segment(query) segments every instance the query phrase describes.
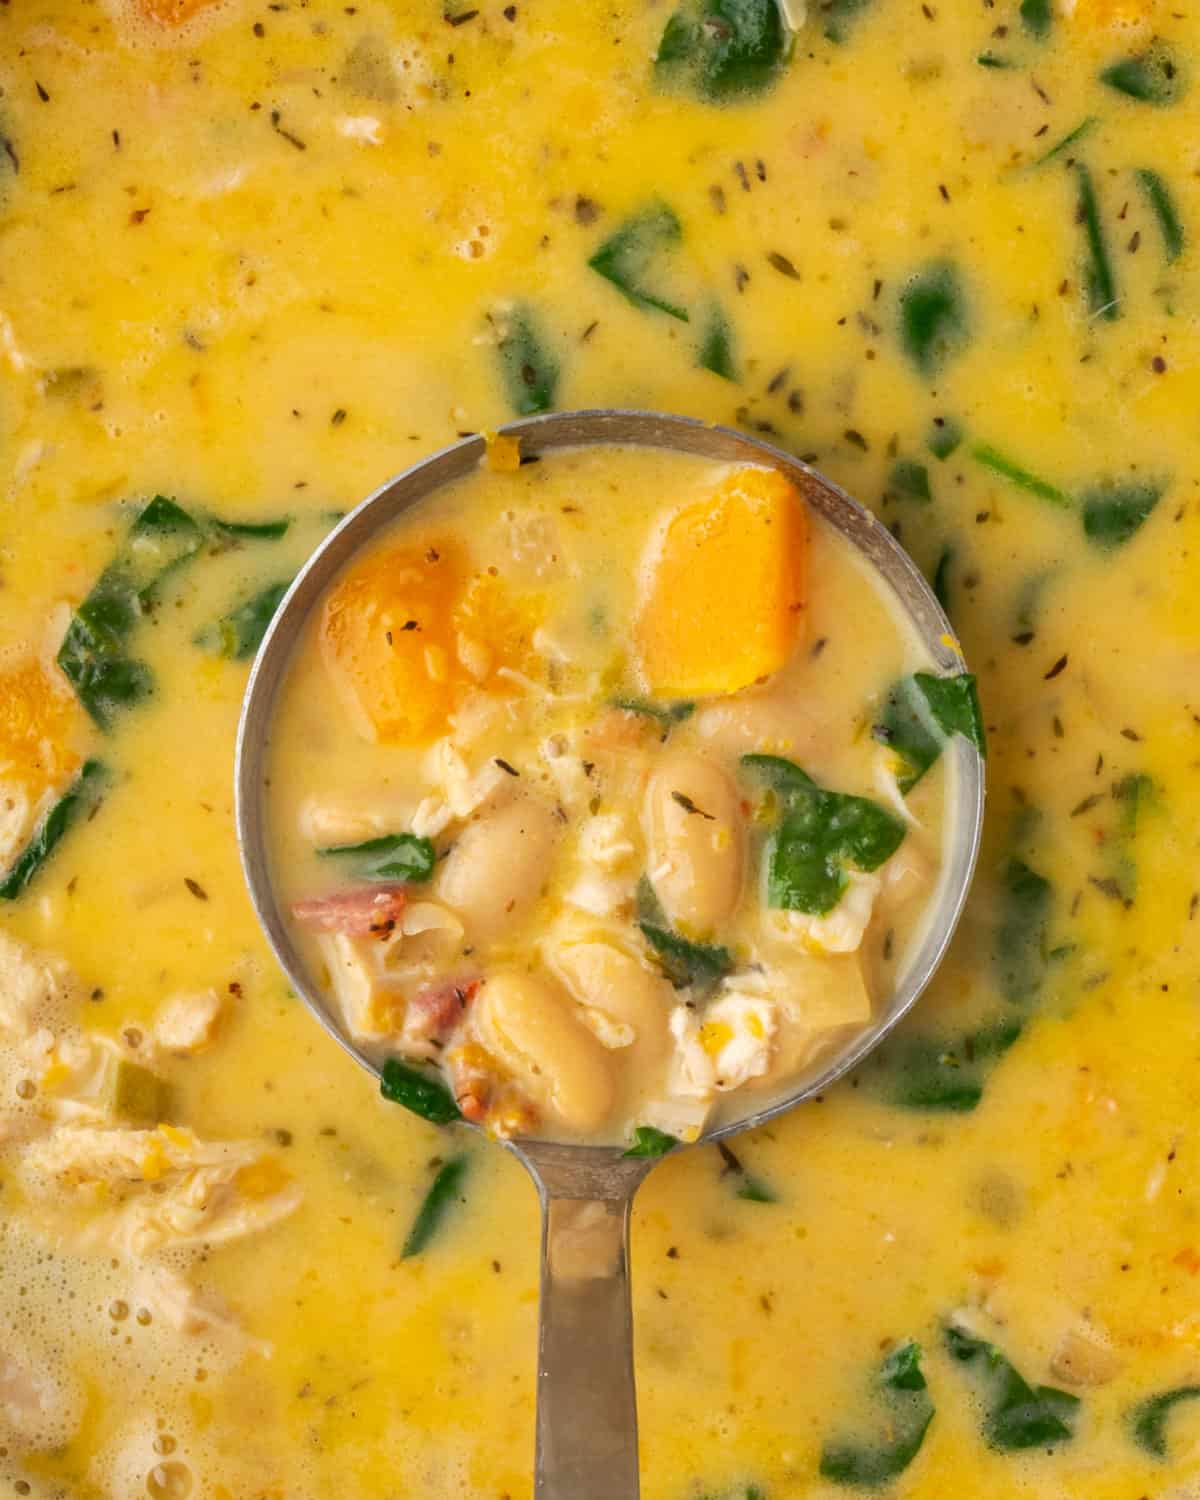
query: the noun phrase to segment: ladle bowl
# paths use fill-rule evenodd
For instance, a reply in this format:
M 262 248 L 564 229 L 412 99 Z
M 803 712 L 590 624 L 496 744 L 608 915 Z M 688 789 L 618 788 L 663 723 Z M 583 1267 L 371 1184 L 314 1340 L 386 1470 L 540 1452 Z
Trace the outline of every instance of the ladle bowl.
M 522 1139 L 503 1142 L 525 1165 L 536 1184 L 543 1210 L 535 1479 L 536 1500 L 638 1500 L 639 1478 L 629 1273 L 629 1229 L 632 1198 L 655 1161 L 625 1156 L 621 1149 Z M 478 434 L 452 444 L 389 480 L 348 515 L 315 551 L 290 588 L 267 631 L 249 679 L 238 734 L 235 776 L 237 832 L 244 873 L 259 921 L 293 987 L 325 1031 L 376 1077 L 380 1065 L 353 1043 L 329 1008 L 288 929 L 272 882 L 266 811 L 267 752 L 278 693 L 300 635 L 327 588 L 354 555 L 412 506 L 473 471 L 485 455 L 485 439 Z M 830 480 L 786 452 L 735 431 L 682 417 L 640 410 L 605 409 L 554 413 L 513 422 L 501 432 L 519 438 L 523 457 L 601 444 L 669 449 L 715 462 L 773 467 L 793 482 L 808 503 L 857 549 L 882 582 L 942 673 L 957 674 L 965 667 L 950 625 L 919 570 L 885 527 Z M 701 1136 L 699 1144 L 754 1128 L 826 1089 L 878 1045 L 917 1001 L 943 957 L 966 900 L 980 842 L 984 797 L 983 763 L 974 747 L 957 735 L 947 748 L 949 842 L 926 924 L 892 992 L 882 999 L 869 1026 L 853 1036 L 787 1093 L 751 1115 L 721 1124 Z

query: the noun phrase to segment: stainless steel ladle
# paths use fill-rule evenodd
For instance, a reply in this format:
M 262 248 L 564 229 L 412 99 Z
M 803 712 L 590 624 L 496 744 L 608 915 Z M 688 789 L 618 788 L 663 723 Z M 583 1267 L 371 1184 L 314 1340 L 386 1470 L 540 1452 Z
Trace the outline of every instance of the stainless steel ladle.
M 625 1157 L 619 1149 L 521 1139 L 505 1142 L 533 1177 L 543 1207 L 535 1494 L 539 1500 L 638 1500 L 639 1476 L 629 1274 L 629 1229 L 632 1198 L 654 1161 Z M 278 691 L 303 626 L 328 586 L 352 557 L 409 508 L 477 467 L 486 449 L 478 434 L 453 444 L 389 480 L 342 521 L 310 558 L 274 616 L 250 676 L 238 736 L 236 770 L 237 829 L 244 872 L 259 920 L 295 990 L 328 1033 L 376 1077 L 380 1067 L 349 1039 L 314 982 L 289 932 L 272 886 L 264 792 L 267 748 Z M 915 565 L 883 526 L 839 488 L 793 456 L 737 432 L 681 417 L 637 410 L 586 410 L 537 416 L 506 426 L 526 456 L 594 445 L 632 445 L 672 450 L 719 463 L 768 465 L 787 475 L 812 507 L 856 547 L 892 594 L 939 668 L 948 675 L 964 666 L 945 616 Z M 947 749 L 950 791 L 949 826 L 954 830 L 924 936 L 867 1030 L 854 1036 L 789 1094 L 748 1117 L 720 1125 L 701 1138 L 706 1142 L 756 1127 L 829 1087 L 868 1054 L 912 1007 L 942 959 L 964 904 L 979 847 L 984 801 L 983 765 L 977 752 L 960 736 Z

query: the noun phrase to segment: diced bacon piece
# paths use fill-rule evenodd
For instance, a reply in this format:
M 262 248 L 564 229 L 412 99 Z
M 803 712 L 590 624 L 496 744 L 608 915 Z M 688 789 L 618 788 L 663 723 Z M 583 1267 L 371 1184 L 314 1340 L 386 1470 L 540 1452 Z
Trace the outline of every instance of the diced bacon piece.
M 407 902 L 407 890 L 404 884 L 382 884 L 352 888 L 322 897 L 307 898 L 293 903 L 292 914 L 297 922 L 316 931 L 385 938 L 393 932 Z
M 481 983 L 478 977 L 441 980 L 416 992 L 408 1002 L 401 1039 L 403 1045 L 412 1050 L 436 1049 L 444 1046 L 463 1018 Z

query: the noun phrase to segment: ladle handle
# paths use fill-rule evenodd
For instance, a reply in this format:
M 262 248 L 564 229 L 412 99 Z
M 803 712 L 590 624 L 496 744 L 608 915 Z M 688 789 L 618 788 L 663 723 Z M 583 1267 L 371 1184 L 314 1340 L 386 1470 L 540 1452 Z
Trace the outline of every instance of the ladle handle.
M 612 1196 L 582 1197 L 564 1195 L 560 1186 L 538 1172 L 542 1204 L 542 1245 L 535 1479 L 535 1500 L 639 1500 L 637 1423 L 629 1269 L 629 1233 L 632 1196 L 644 1172 L 617 1173 L 599 1188 L 612 1188 Z

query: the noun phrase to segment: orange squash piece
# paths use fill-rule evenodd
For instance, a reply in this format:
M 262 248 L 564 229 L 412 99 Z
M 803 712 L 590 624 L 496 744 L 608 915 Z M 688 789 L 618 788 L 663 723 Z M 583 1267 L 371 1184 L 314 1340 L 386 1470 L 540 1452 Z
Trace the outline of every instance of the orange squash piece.
M 769 677 L 785 663 L 800 641 L 804 620 L 809 531 L 806 505 L 795 487 L 777 471 L 748 467 L 732 473 L 709 497 L 687 504 L 673 516 L 656 539 L 647 563 L 634 630 L 635 655 L 645 691 L 656 699 L 675 700 L 729 694 Z
M 373 741 L 414 745 L 425 743 L 441 734 L 467 680 L 457 657 L 453 617 L 463 589 L 463 567 L 454 543 L 439 540 L 425 546 L 401 545 L 375 555 L 347 574 L 326 598 L 321 623 L 322 657 L 337 691 L 363 736 Z
M 500 579 L 487 573 L 478 573 L 470 581 L 453 617 L 455 628 L 466 642 L 484 647 L 488 660 L 481 676 L 492 677 L 501 668 L 508 668 L 527 675 L 538 671 L 538 662 L 532 643 L 534 633 L 545 611 L 537 596 L 514 595 Z M 493 690 L 503 690 L 502 681 L 491 683 Z
M 37 660 L 30 658 L 0 672 L 0 778 L 18 781 L 35 799 L 49 787 L 57 784 L 78 765 L 78 757 L 64 746 L 79 716 L 75 701 L 46 671 Z

